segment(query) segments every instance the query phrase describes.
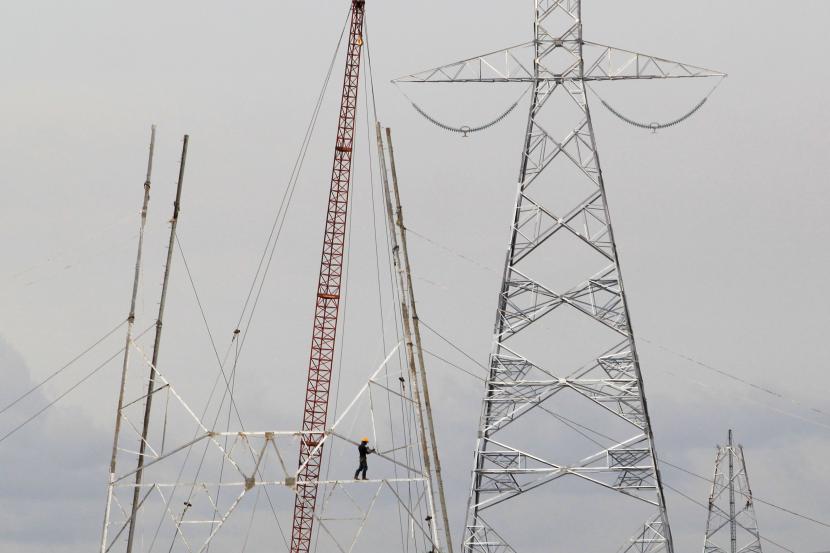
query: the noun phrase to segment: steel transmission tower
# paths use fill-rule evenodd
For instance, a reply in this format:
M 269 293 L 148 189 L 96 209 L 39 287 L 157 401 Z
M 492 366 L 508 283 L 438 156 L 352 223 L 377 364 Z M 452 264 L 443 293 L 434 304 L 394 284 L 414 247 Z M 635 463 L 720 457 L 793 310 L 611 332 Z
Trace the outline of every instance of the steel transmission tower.
M 562 536 L 575 536 L 582 551 L 609 550 L 674 553 L 640 367 L 624 290 L 586 91 L 588 82 L 598 81 L 708 77 L 724 77 L 722 73 L 583 40 L 580 0 L 535 0 L 533 41 L 397 79 L 398 83 L 528 83 L 531 87 L 530 109 L 522 150 L 517 193 L 498 305 L 485 394 L 483 400 L 463 542 L 464 553 L 499 553 L 550 549 L 550 541 L 562 544 Z
M 761 542 L 742 446 L 733 444 L 733 434 L 730 428 L 727 445 L 717 447 L 713 484 L 708 505 L 708 513 L 704 545 L 703 549 L 704 553 L 762 553 Z

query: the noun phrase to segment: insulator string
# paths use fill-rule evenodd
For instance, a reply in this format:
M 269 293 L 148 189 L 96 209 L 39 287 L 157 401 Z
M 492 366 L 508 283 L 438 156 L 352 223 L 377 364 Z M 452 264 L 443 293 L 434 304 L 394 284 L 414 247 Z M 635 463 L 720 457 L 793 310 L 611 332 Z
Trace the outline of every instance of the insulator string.
M 632 126 L 652 131 L 653 132 L 675 126 L 687 120 L 699 111 L 726 77 L 722 77 L 703 98 L 703 99 L 683 115 L 673 120 L 664 123 L 654 122 L 646 123 L 629 118 L 613 107 L 597 93 L 595 89 L 589 85 L 587 86 L 605 108 L 617 118 Z
M 496 125 L 502 121 L 513 112 L 520 102 L 530 89 L 528 88 L 503 112 L 494 119 L 486 123 L 472 127 L 467 125 L 455 126 L 444 123 L 430 115 L 420 106 L 413 100 L 395 83 L 399 90 L 409 102 L 416 112 L 430 122 L 442 129 L 447 131 L 461 134 L 465 137 L 470 134 L 488 129 Z

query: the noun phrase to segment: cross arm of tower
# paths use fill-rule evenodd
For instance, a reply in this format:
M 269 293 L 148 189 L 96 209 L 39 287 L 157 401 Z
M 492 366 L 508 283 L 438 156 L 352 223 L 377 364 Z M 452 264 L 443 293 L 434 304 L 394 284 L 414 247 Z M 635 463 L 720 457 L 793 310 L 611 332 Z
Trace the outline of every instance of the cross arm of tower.
M 560 40 L 551 40 L 550 44 L 544 43 L 538 45 L 538 53 L 534 42 L 527 42 L 485 54 L 418 72 L 394 79 L 394 83 L 528 83 L 538 80 L 549 81 L 577 80 L 596 81 L 709 77 L 724 77 L 725 73 L 693 65 L 587 41 L 581 43 L 584 68 L 580 74 L 580 45 L 578 41 Z M 573 58 L 573 63 L 563 63 L 559 57 L 554 64 L 552 53 L 557 50 Z M 538 56 L 539 70 L 538 78 L 534 73 L 534 56 Z
M 586 41 L 583 44 L 584 68 L 584 80 L 598 81 L 644 79 L 696 78 L 703 77 L 726 77 L 725 73 L 693 65 L 614 47 Z
M 431 82 L 435 83 L 442 82 L 533 82 L 533 71 L 532 54 L 533 42 L 531 41 L 495 51 L 482 55 L 458 61 L 397 78 L 392 81 L 398 83 Z

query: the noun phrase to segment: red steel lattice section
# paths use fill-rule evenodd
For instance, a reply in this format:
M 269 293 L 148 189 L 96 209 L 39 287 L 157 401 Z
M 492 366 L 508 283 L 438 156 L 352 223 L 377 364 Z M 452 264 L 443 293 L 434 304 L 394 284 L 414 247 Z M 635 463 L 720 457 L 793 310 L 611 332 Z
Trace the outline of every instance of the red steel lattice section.
M 342 270 L 346 236 L 347 214 L 357 99 L 361 49 L 363 44 L 364 0 L 353 0 L 349 39 L 328 206 L 317 293 L 302 429 L 308 432 L 301 440 L 290 551 L 294 553 L 308 553 L 311 542 L 319 476 L 322 462 L 322 444 L 318 447 L 326 428 L 330 384 L 334 358 L 336 333 L 340 299 Z

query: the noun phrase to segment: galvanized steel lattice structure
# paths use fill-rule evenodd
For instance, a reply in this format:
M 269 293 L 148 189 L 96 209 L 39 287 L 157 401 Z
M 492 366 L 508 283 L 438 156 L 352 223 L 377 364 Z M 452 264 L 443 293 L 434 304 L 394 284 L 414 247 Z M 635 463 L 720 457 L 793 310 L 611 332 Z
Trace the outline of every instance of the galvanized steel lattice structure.
M 481 414 L 463 543 L 464 553 L 504 553 L 548 546 L 533 538 L 533 527 L 555 540 L 558 531 L 577 532 L 576 528 L 556 528 L 558 500 L 533 501 L 530 490 L 577 481 L 589 489 L 587 500 L 576 507 L 601 531 L 579 536 L 582 550 L 618 549 L 622 551 L 674 553 L 644 388 L 621 273 L 586 91 L 588 82 L 703 77 L 724 77 L 722 73 L 583 40 L 580 0 L 535 0 L 533 41 L 397 79 L 396 83 L 528 83 L 532 88 L 529 114 L 522 152 L 517 194 L 498 305 L 493 344 Z M 613 545 L 591 539 L 616 530 L 618 520 L 634 512 L 636 520 Z M 541 427 L 534 417 L 552 415 Z
M 733 432 L 729 429 L 727 444 L 717 448 L 712 488 L 708 503 L 708 512 L 703 553 L 762 553 L 761 540 L 742 446 L 733 444 Z

